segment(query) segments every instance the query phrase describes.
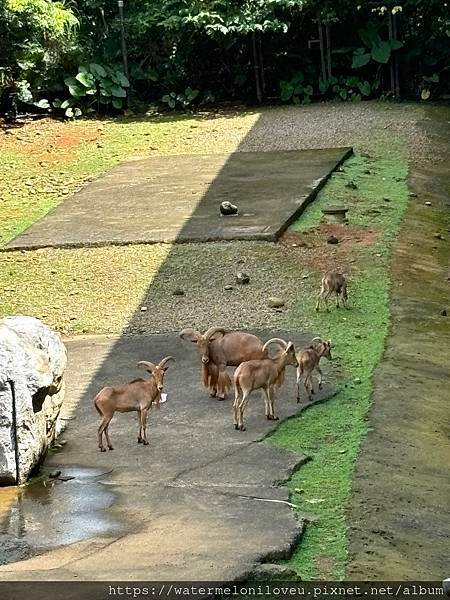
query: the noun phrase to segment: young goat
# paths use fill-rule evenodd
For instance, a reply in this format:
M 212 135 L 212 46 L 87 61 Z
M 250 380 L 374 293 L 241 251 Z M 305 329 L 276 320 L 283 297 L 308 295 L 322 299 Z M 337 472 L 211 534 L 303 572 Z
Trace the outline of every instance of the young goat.
M 244 361 L 263 358 L 268 355 L 263 349 L 263 342 L 257 337 L 249 333 L 237 331 L 230 331 L 222 327 L 210 327 L 203 335 L 199 332 L 190 328 L 182 330 L 179 335 L 182 339 L 196 343 L 201 356 L 202 366 L 203 385 L 209 390 L 212 397 L 216 397 L 220 400 L 224 400 L 226 392 L 231 386 L 231 379 L 226 370 L 226 366 L 238 366 Z
M 248 398 L 252 391 L 261 389 L 265 397 L 265 415 L 268 420 L 279 420 L 274 414 L 274 393 L 275 387 L 280 387 L 284 381 L 285 369 L 287 365 L 298 366 L 293 344 L 278 338 L 272 338 L 263 345 L 264 352 L 270 344 L 277 343 L 283 351 L 273 358 L 268 357 L 257 360 L 244 361 L 236 370 L 234 376 L 235 390 L 234 413 L 234 425 L 236 430 L 245 431 L 243 420 L 244 411 L 248 402 Z
M 310 346 L 300 351 L 297 355 L 298 364 L 297 371 L 297 380 L 296 384 L 297 394 L 297 403 L 300 403 L 300 382 L 302 382 L 308 394 L 308 400 L 311 401 L 311 397 L 314 392 L 312 377 L 313 371 L 317 370 L 319 374 L 319 389 L 322 389 L 323 375 L 319 365 L 321 357 L 325 356 L 328 360 L 332 360 L 331 351 L 331 340 L 325 341 L 318 337 L 312 340 Z
M 328 304 L 328 299 L 333 292 L 336 296 L 336 307 L 339 308 L 339 300 L 342 296 L 342 302 L 345 307 L 348 308 L 347 303 L 348 298 L 347 293 L 347 281 L 345 276 L 341 273 L 337 271 L 331 271 L 322 278 L 322 283 L 320 292 L 318 296 L 316 307 L 316 311 L 319 311 L 320 301 L 324 300 L 327 312 L 329 311 Z
M 102 452 L 107 451 L 102 442 L 104 433 L 107 445 L 109 450 L 113 450 L 108 431 L 109 424 L 115 412 L 129 412 L 134 411 L 138 412 L 139 428 L 137 442 L 148 446 L 148 441 L 146 436 L 147 414 L 153 403 L 159 408 L 160 398 L 163 387 L 163 381 L 165 373 L 168 368 L 167 363 L 174 359 L 169 356 L 162 359 L 158 365 L 145 361 L 140 361 L 137 366 L 143 366 L 151 375 L 146 381 L 140 378 L 132 381 L 127 384 L 103 388 L 97 395 L 94 401 L 95 408 L 103 420 L 98 429 L 98 447 Z

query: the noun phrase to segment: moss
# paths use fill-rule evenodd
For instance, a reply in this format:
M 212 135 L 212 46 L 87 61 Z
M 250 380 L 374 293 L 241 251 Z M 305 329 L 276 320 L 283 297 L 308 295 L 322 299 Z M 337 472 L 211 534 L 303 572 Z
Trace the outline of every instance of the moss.
M 331 401 L 311 407 L 298 418 L 285 422 L 266 442 L 309 455 L 313 459 L 294 475 L 289 484 L 293 499 L 302 512 L 314 513 L 319 519 L 307 527 L 305 535 L 289 563 L 303 579 L 340 579 L 344 577 L 348 546 L 345 510 L 351 489 L 351 483 L 354 466 L 362 440 L 367 431 L 367 417 L 372 391 L 372 375 L 382 355 L 389 326 L 389 260 L 392 244 L 408 201 L 407 177 L 407 163 L 401 145 L 387 145 L 376 148 L 376 157 L 372 159 L 359 155 L 347 162 L 343 172 L 335 175 L 316 201 L 291 229 L 304 232 L 319 225 L 323 205 L 343 203 L 349 207 L 351 225 L 374 228 L 378 233 L 377 242 L 369 247 L 352 247 L 354 266 L 349 288 L 351 311 L 332 308 L 330 313 L 323 312 L 315 313 L 313 309 L 314 297 L 310 294 L 297 303 L 292 315 L 291 327 L 307 320 L 313 331 L 333 340 L 333 367 L 328 366 L 338 380 L 339 392 Z M 355 182 L 357 189 L 346 186 L 349 181 Z

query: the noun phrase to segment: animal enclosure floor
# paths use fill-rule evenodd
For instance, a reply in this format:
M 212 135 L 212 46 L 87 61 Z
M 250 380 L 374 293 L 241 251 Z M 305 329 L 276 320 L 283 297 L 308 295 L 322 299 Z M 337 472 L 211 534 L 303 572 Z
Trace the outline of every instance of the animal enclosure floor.
M 287 503 L 289 490 L 279 486 L 306 457 L 257 442 L 275 428 L 277 423 L 264 418 L 264 403 L 259 393 L 252 394 L 246 419 L 247 432 L 236 432 L 233 425 L 231 397 L 221 402 L 208 396 L 200 382 L 200 360 L 194 345 L 184 342 L 175 334 L 114 338 L 96 337 L 68 342 L 67 400 L 63 416 L 68 419 L 68 428 L 62 436 L 67 442 L 63 449 L 47 458 L 44 468 L 75 476 L 71 480 L 46 489 L 46 508 L 21 501 L 11 507 L 11 518 L 3 519 L 1 533 L 16 535 L 44 554 L 0 567 L 0 580 L 142 580 L 231 580 L 250 574 L 255 565 L 266 558 L 287 557 L 303 526 Z M 137 360 L 157 361 L 169 354 L 176 358 L 166 375 L 167 402 L 149 413 L 148 431 L 149 447 L 137 444 L 137 421 L 135 413 L 116 415 L 111 424 L 110 433 L 114 451 L 102 453 L 97 450 L 96 435 L 99 419 L 93 405 L 94 396 L 104 385 L 125 382 L 145 373 L 136 368 Z M 304 407 L 295 403 L 295 369 L 288 367 L 286 382 L 276 402 L 276 411 L 283 420 L 297 413 Z M 292 335 L 281 332 L 262 332 L 264 338 L 282 335 L 301 346 L 311 339 L 311 335 Z M 316 399 L 324 400 L 335 392 L 328 384 Z M 74 515 L 78 516 L 78 539 L 73 524 Z M 104 531 L 92 526 L 104 523 Z M 17 519 L 24 506 L 27 514 Z M 67 546 L 68 529 L 73 533 Z M 21 523 L 21 528 L 15 531 L 15 523 Z
M 201 242 L 219 240 L 260 240 L 275 241 L 315 196 L 334 170 L 352 154 L 351 148 L 329 148 L 329 149 L 258 152 L 238 152 L 230 154 L 159 156 L 124 162 L 103 176 L 89 183 L 8 244 L 8 249 L 34 249 L 44 247 L 74 247 L 119 244 L 163 242 Z M 226 199 L 239 207 L 239 215 L 224 217 L 219 214 L 220 203 Z

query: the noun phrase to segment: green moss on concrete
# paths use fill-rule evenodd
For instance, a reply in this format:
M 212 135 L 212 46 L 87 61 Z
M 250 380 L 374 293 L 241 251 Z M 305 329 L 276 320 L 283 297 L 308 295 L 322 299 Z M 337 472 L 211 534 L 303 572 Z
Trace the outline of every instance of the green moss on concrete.
M 373 228 L 378 234 L 377 243 L 367 247 L 354 247 L 352 251 L 354 265 L 349 288 L 351 310 L 331 308 L 331 312 L 314 312 L 314 296 L 311 290 L 298 301 L 291 315 L 291 327 L 307 322 L 313 331 L 333 340 L 333 365 L 323 365 L 337 380 L 339 393 L 329 402 L 311 407 L 298 418 L 285 422 L 266 442 L 309 455 L 313 459 L 295 474 L 289 484 L 293 502 L 299 506 L 301 512 L 313 513 L 318 520 L 308 525 L 303 539 L 289 563 L 304 579 L 339 579 L 344 577 L 348 548 L 345 511 L 351 488 L 353 469 L 361 442 L 367 431 L 367 417 L 372 391 L 372 375 L 382 355 L 389 325 L 389 258 L 392 244 L 408 201 L 407 164 L 401 144 L 377 147 L 377 155 L 372 159 L 358 155 L 347 162 L 342 173 L 336 174 L 314 203 L 291 229 L 304 232 L 317 226 L 321 217 L 321 208 L 328 204 L 344 204 L 349 207 L 350 225 Z M 317 288 L 320 276 L 317 272 L 312 279 Z M 357 189 L 347 186 L 349 182 L 356 183 Z

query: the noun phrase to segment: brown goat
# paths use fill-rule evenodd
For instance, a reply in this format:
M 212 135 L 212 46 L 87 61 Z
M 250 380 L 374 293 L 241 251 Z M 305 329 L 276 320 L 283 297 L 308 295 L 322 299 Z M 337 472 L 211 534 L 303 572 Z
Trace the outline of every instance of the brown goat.
M 107 451 L 102 442 L 104 433 L 107 445 L 109 450 L 113 450 L 108 431 L 109 424 L 115 412 L 129 412 L 134 411 L 138 412 L 139 428 L 137 442 L 148 446 L 148 441 L 146 436 L 147 414 L 153 403 L 159 408 L 160 399 L 163 388 L 163 381 L 165 373 L 168 368 L 167 363 L 174 359 L 169 356 L 162 359 L 158 365 L 145 361 L 140 361 L 137 366 L 143 366 L 150 373 L 150 377 L 146 380 L 140 378 L 132 381 L 127 384 L 103 388 L 97 395 L 94 401 L 95 408 L 103 420 L 98 429 L 98 447 L 102 452 Z
M 297 355 L 298 364 L 297 371 L 297 380 L 296 384 L 297 394 L 297 403 L 300 403 L 300 382 L 303 382 L 305 388 L 308 394 L 308 399 L 310 402 L 314 391 L 312 377 L 313 370 L 317 370 L 319 374 L 319 389 L 322 389 L 323 379 L 323 375 L 319 365 L 320 360 L 323 356 L 332 361 L 331 350 L 331 340 L 325 342 L 320 338 L 314 338 L 310 346 L 300 351 Z
M 342 296 L 342 302 L 346 309 L 348 307 L 347 302 L 348 298 L 347 293 L 347 281 L 345 276 L 341 273 L 337 271 L 331 271 L 322 278 L 321 289 L 317 300 L 316 311 L 319 311 L 320 301 L 324 300 L 327 312 L 329 311 L 328 304 L 328 299 L 333 292 L 336 296 L 336 307 L 339 308 L 339 300 Z
M 226 393 L 231 386 L 231 379 L 226 370 L 226 366 L 237 366 L 248 360 L 265 358 L 267 354 L 263 349 L 263 342 L 256 336 L 245 332 L 237 331 L 231 331 L 222 327 L 210 327 L 203 335 L 199 332 L 190 328 L 180 331 L 180 338 L 196 343 L 201 356 L 203 384 L 209 390 L 212 397 L 216 397 L 220 400 L 224 400 Z
M 235 390 L 234 413 L 234 425 L 236 430 L 245 431 L 243 421 L 244 411 L 248 402 L 248 398 L 252 391 L 262 389 L 265 399 L 265 415 L 268 420 L 279 420 L 274 414 L 274 390 L 283 383 L 286 365 L 298 366 L 295 350 L 292 342 L 287 342 L 279 338 L 272 338 L 263 345 L 264 352 L 270 344 L 275 343 L 282 347 L 282 352 L 273 358 L 268 357 L 257 360 L 252 360 L 241 363 L 237 368 L 234 375 Z

